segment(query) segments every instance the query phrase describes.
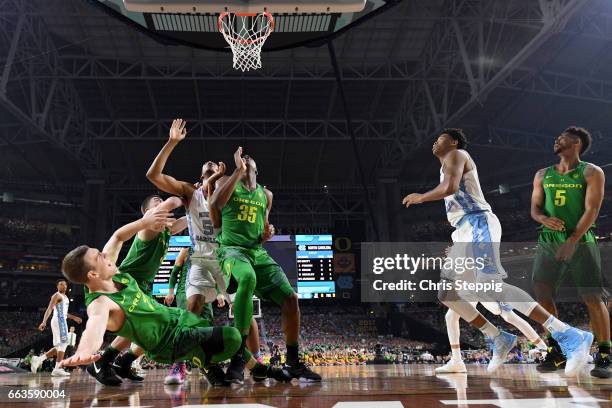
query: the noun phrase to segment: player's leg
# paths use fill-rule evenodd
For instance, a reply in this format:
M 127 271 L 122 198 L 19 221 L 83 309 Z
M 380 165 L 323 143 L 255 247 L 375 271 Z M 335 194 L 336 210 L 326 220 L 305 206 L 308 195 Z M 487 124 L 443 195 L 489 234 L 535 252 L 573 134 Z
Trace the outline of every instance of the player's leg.
M 229 275 L 236 286 L 235 298 L 232 306 L 234 317 L 234 327 L 241 333 L 242 341 L 239 350 L 233 357 L 226 372 L 226 380 L 235 383 L 242 384 L 244 380 L 244 369 L 252 355 L 246 349 L 246 339 L 249 333 L 253 312 L 253 295 L 256 283 L 256 277 L 255 272 L 248 257 L 240 249 L 226 257 L 222 247 L 220 251 L 221 266 L 227 277 Z
M 583 301 L 587 307 L 593 332 L 598 342 L 598 352 L 595 362 L 595 368 L 591 370 L 591 375 L 600 378 L 612 378 L 612 369 L 610 359 L 610 315 L 603 299 L 603 280 L 601 266 L 601 256 L 593 232 L 589 231 L 584 238 L 584 242 L 579 243 L 574 254 L 570 271 L 573 281 Z
M 249 334 L 247 338 L 247 347 L 253 356 L 254 359 L 260 362 L 260 346 L 259 331 L 257 322 L 254 317 L 251 322 L 251 326 Z
M 300 313 L 297 295 L 291 286 L 283 270 L 268 254 L 265 250 L 259 248 L 254 255 L 257 278 L 256 293 L 263 299 L 270 300 L 281 307 L 282 325 L 287 349 L 285 369 L 292 377 L 304 382 L 316 382 L 321 381 L 320 375 L 311 371 L 299 358 L 299 347 Z
M 458 313 L 449 308 L 445 316 L 447 332 L 451 350 L 451 359 L 444 365 L 435 369 L 435 372 L 439 374 L 450 373 L 464 373 L 467 371 L 461 355 L 460 342 L 460 317 Z
M 510 305 L 502 303 L 492 302 L 483 302 L 482 305 L 493 314 L 501 316 L 505 321 L 516 328 L 526 337 L 528 341 L 534 344 L 539 350 L 546 350 L 547 348 L 546 344 L 540 337 L 530 324 L 516 314 Z
M 64 359 L 65 351 L 68 346 L 67 340 L 66 342 L 61 342 L 53 347 L 56 351 L 56 359 L 55 366 L 51 374 L 53 376 L 70 376 L 70 373 L 66 371 L 60 367 L 60 362 Z

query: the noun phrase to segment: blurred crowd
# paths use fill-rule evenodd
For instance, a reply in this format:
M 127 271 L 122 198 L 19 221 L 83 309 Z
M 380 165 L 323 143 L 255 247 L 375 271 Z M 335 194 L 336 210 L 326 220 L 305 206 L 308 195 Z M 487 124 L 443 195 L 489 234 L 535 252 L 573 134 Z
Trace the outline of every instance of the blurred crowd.
M 0 236 L 2 240 L 7 240 L 29 242 L 65 244 L 72 240 L 71 234 L 66 231 L 68 227 L 48 223 L 43 221 L 18 218 L 12 218 L 0 217 Z
M 0 356 L 3 356 L 27 346 L 33 343 L 45 335 L 37 330 L 37 326 L 42 319 L 42 313 L 36 312 L 8 311 L 2 311 L 0 314 L 0 319 L 3 323 L 0 327 Z

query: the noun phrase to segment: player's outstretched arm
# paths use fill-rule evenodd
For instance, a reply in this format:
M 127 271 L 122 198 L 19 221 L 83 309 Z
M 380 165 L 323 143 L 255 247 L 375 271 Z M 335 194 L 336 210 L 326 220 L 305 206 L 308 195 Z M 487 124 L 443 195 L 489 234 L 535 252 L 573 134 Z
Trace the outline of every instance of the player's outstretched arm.
M 530 211 L 531 216 L 533 220 L 543 225 L 552 230 L 561 231 L 564 229 L 564 221 L 555 217 L 549 217 L 544 213 L 543 208 L 545 201 L 545 193 L 542 182 L 547 169 L 541 169 L 536 172 L 534 177 Z
M 39 332 L 40 331 L 44 331 L 46 327 L 46 325 L 54 307 L 62 300 L 56 292 L 51 298 L 48 306 L 44 314 L 43 319 L 41 323 L 38 327 Z
M 210 200 L 210 205 L 218 211 L 222 210 L 229 200 L 235 189 L 237 184 L 246 172 L 246 164 L 242 156 L 242 147 L 239 147 L 234 154 L 234 157 L 236 168 L 230 177 L 222 177 L 217 183 L 216 189 Z
M 172 218 L 172 214 L 163 208 L 160 206 L 146 212 L 141 219 L 138 220 L 125 225 L 116 230 L 104 247 L 103 251 L 113 263 L 117 260 L 119 253 L 124 242 L 130 239 L 142 229 L 162 230 L 167 227 L 170 227 L 175 220 Z
M 146 176 L 157 188 L 168 193 L 182 197 L 188 202 L 191 198 L 195 187 L 190 183 L 177 180 L 173 177 L 163 173 L 164 168 L 168 158 L 178 143 L 184 139 L 186 135 L 186 122 L 181 119 L 175 119 L 172 124 L 170 129 L 168 142 L 162 148 L 147 171 Z
M 67 313 L 67 318 L 73 320 L 75 323 L 80 324 L 81 324 L 82 320 L 80 317 L 69 313 Z
M 424 202 L 441 200 L 457 191 L 459 187 L 465 165 L 467 160 L 467 156 L 459 151 L 456 150 L 449 153 L 444 162 L 443 168 L 444 180 L 435 188 L 423 194 L 415 193 L 410 194 L 404 197 L 402 203 L 407 207 L 414 204 L 419 204 Z
M 99 297 L 89 304 L 87 309 L 88 319 L 85 330 L 82 335 L 77 350 L 74 355 L 67 359 L 61 360 L 60 367 L 72 366 L 87 365 L 98 360 L 101 356 L 96 353 L 102 345 L 104 334 L 106 330 L 109 318 L 110 310 L 109 300 L 104 297 Z
M 210 200 L 215 193 L 217 182 L 224 176 L 226 169 L 226 165 L 222 162 L 218 162 L 218 170 L 210 177 L 207 180 L 206 189 L 207 187 L 207 196 Z M 214 228 L 220 228 L 221 224 L 221 216 L 220 211 L 211 205 L 209 207 L 209 216 Z M 227 179 L 227 177 L 224 178 Z
M 573 242 L 578 242 L 582 237 L 592 226 L 598 217 L 604 196 L 605 174 L 601 168 L 592 164 L 587 164 L 584 171 L 584 175 L 587 183 L 585 199 L 585 208 L 584 212 L 575 228 L 573 233 L 568 237 L 568 241 Z
M 275 233 L 275 229 L 273 225 L 269 223 L 269 215 L 271 211 L 272 206 L 273 196 L 272 192 L 265 187 L 264 188 L 264 193 L 266 197 L 267 202 L 267 206 L 265 216 L 264 225 L 264 229 L 263 233 L 261 237 L 261 241 L 262 243 L 267 241 L 273 237 Z

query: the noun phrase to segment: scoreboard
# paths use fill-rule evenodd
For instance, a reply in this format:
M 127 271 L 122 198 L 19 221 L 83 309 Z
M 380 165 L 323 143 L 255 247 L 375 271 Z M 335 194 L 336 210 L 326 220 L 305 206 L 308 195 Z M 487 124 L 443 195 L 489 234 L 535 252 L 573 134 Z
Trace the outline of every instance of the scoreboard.
M 324 234 L 318 235 L 295 235 L 296 252 L 297 274 L 297 292 L 300 299 L 335 298 L 335 284 L 333 270 L 333 262 L 332 235 Z
M 270 255 L 283 269 L 291 285 L 301 299 L 311 299 L 332 298 L 336 297 L 333 263 L 332 234 L 315 234 L 313 235 L 276 235 L 263 245 Z M 165 297 L 169 290 L 169 278 L 176 259 L 182 248 L 191 246 L 189 236 L 171 236 L 168 251 L 156 276 L 153 283 L 153 296 Z
M 169 279 L 177 257 L 181 250 L 185 247 L 190 247 L 191 245 L 190 236 L 178 235 L 176 236 L 171 236 L 167 253 L 163 261 L 157 274 L 154 279 L 152 291 L 152 296 L 166 296 L 169 291 Z

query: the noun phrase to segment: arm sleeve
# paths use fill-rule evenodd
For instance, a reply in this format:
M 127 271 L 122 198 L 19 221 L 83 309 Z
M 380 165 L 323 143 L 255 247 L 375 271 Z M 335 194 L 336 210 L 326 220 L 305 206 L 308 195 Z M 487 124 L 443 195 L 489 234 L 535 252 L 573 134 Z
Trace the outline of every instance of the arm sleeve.
M 174 289 L 176 284 L 177 276 L 178 271 L 182 269 L 182 265 L 177 265 L 176 263 L 173 267 L 169 280 L 169 288 L 170 288 Z

